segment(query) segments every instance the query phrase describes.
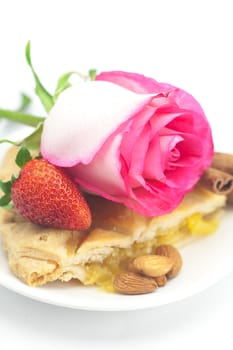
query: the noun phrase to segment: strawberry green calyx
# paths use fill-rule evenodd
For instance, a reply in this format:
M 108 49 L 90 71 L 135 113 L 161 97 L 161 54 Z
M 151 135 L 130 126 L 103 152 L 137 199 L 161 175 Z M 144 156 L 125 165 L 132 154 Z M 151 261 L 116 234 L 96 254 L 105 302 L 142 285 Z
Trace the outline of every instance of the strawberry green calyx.
M 12 203 L 11 202 L 11 188 L 13 184 L 16 179 L 17 178 L 13 175 L 11 179 L 11 180 L 4 182 L 1 179 L 0 182 L 0 188 L 4 194 L 2 195 L 4 196 L 0 197 L 0 207 L 6 208 L 8 209 L 13 207 Z
M 21 147 L 18 153 L 17 153 L 15 161 L 18 166 L 22 169 L 26 164 L 28 161 L 32 160 L 32 157 L 29 151 L 26 147 Z
M 0 207 L 7 208 L 12 208 L 13 206 L 11 196 L 11 190 L 12 186 L 18 177 L 18 175 L 12 175 L 11 179 L 5 182 L 0 179 L 0 188 L 3 192 L 3 196 L 1 197 L 0 198 Z M 32 160 L 32 156 L 27 148 L 23 146 L 19 150 L 16 156 L 15 163 L 22 169 L 26 164 L 26 163 Z

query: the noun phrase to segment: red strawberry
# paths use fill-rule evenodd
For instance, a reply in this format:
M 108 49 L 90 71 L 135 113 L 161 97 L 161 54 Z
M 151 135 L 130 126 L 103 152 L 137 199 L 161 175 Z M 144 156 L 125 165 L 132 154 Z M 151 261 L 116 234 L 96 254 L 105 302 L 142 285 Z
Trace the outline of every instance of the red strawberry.
M 62 169 L 55 166 L 42 159 L 35 159 L 28 162 L 21 171 L 18 179 L 13 184 L 11 190 L 11 197 L 15 207 L 22 216 L 34 223 L 42 225 L 73 230 L 85 230 L 91 225 L 91 215 L 90 210 L 85 200 L 76 185 L 66 173 Z

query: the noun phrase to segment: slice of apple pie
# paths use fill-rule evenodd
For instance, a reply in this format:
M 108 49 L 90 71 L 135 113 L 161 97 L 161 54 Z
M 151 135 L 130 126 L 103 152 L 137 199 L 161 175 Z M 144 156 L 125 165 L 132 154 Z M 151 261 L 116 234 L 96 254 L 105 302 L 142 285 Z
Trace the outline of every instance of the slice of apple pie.
M 62 230 L 39 226 L 25 220 L 13 209 L 9 210 L 0 209 L 0 229 L 3 245 L 7 252 L 10 267 L 14 274 L 30 286 L 38 286 L 54 280 L 68 281 L 72 279 L 77 279 L 85 285 L 98 285 L 108 291 L 113 291 L 113 281 L 117 274 L 124 270 L 129 259 L 144 254 L 151 253 L 156 246 L 163 244 L 181 245 L 196 236 L 208 234 L 216 230 L 218 225 L 217 213 L 225 204 L 225 196 L 213 193 L 198 185 L 192 192 L 186 195 L 182 202 L 172 213 L 152 218 L 145 217 L 120 204 L 95 196 L 87 195 L 86 199 L 92 212 L 92 226 L 87 232 Z M 13 159 L 12 154 L 9 154 L 2 169 L 1 177 L 7 179 L 8 175 L 13 173 L 14 168 L 8 157 Z

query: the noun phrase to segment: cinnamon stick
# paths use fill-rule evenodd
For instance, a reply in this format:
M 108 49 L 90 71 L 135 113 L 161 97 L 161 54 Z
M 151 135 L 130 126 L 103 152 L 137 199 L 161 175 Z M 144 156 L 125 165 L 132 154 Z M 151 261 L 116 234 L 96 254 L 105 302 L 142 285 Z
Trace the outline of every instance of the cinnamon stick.
M 207 189 L 215 193 L 223 195 L 227 195 L 232 192 L 233 192 L 233 176 L 230 174 L 214 168 L 213 167 L 209 167 L 209 168 L 205 170 L 200 180 L 200 183 Z
M 233 175 L 233 154 L 223 153 L 219 152 L 215 152 L 212 163 L 211 167 L 220 170 L 229 174 Z

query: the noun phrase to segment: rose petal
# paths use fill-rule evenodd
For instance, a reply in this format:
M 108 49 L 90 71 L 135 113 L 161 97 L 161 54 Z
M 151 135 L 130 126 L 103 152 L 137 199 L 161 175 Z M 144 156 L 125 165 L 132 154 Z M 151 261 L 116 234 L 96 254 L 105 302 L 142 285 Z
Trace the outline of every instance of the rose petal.
M 121 86 L 135 92 L 140 94 L 151 93 L 166 93 L 170 91 L 174 88 L 172 85 L 163 83 L 163 84 L 159 83 L 153 79 L 140 74 L 124 72 L 120 71 L 113 71 L 109 72 L 103 72 L 97 75 L 96 80 L 108 81 Z
M 184 140 L 182 136 L 178 135 L 162 135 L 164 136 L 160 136 L 160 149 L 161 155 L 162 167 L 164 170 L 170 168 L 170 164 L 168 164 L 171 158 L 171 153 L 178 143 Z
M 156 179 L 160 181 L 164 181 L 165 180 L 164 169 L 162 165 L 162 160 L 160 156 L 160 142 L 159 135 L 156 136 L 158 137 L 153 137 L 152 141 L 150 143 L 147 154 L 146 155 L 144 165 L 144 170 L 143 174 L 144 178 L 149 179 Z
M 169 97 L 175 101 L 179 107 L 192 110 L 202 114 L 205 118 L 203 111 L 200 105 L 192 95 L 181 89 L 177 88 L 170 84 L 157 82 L 157 81 L 153 79 L 140 74 L 124 72 L 120 71 L 112 71 L 108 72 L 102 72 L 96 76 L 96 80 L 108 81 L 119 85 L 137 93 L 165 93 L 163 94 L 169 93 Z
M 69 173 L 74 177 L 76 181 L 87 189 L 93 192 L 97 193 L 98 189 L 101 189 L 101 193 L 108 193 L 112 195 L 126 195 L 125 185 L 120 173 L 121 169 L 120 156 L 120 145 L 122 138 L 122 134 L 119 134 L 115 137 L 110 139 L 106 142 L 98 153 L 94 158 L 91 163 L 86 165 L 80 164 L 77 166 L 70 168 Z M 95 184 L 90 187 L 89 184 Z
M 125 161 L 128 167 L 129 168 L 130 168 L 132 159 L 132 156 L 135 145 L 140 137 L 146 124 L 148 123 L 155 112 L 155 108 L 149 107 L 151 106 L 146 106 L 143 111 L 141 111 L 135 115 L 135 117 L 132 121 L 129 128 L 128 127 L 128 131 L 122 141 L 121 148 L 121 154 Z
M 174 209 L 180 202 L 184 196 L 184 192 L 172 189 L 165 185 L 154 181 L 152 181 L 147 184 L 146 188 L 142 186 L 134 189 L 130 191 L 130 196 L 124 199 L 124 204 L 130 208 L 138 212 L 143 215 L 148 217 L 153 216 L 159 216 L 168 213 L 172 210 L 171 207 Z M 151 191 L 147 190 L 150 185 L 151 187 Z
M 144 167 L 145 157 L 147 153 L 151 136 L 151 131 L 150 127 L 147 123 L 140 135 L 140 137 L 134 145 L 131 156 L 131 162 L 128 174 L 128 176 L 130 180 L 130 184 L 132 188 L 137 186 L 141 184 L 138 181 L 138 176 L 141 177 L 143 173 Z
M 108 82 L 98 81 L 94 81 L 77 85 L 66 90 L 60 95 L 44 124 L 44 128 L 41 141 L 41 152 L 44 158 L 48 159 L 52 163 L 56 165 L 70 167 L 80 162 L 85 164 L 89 163 L 106 140 L 122 123 L 128 120 L 142 109 L 156 94 L 150 95 L 139 95 L 117 85 Z

